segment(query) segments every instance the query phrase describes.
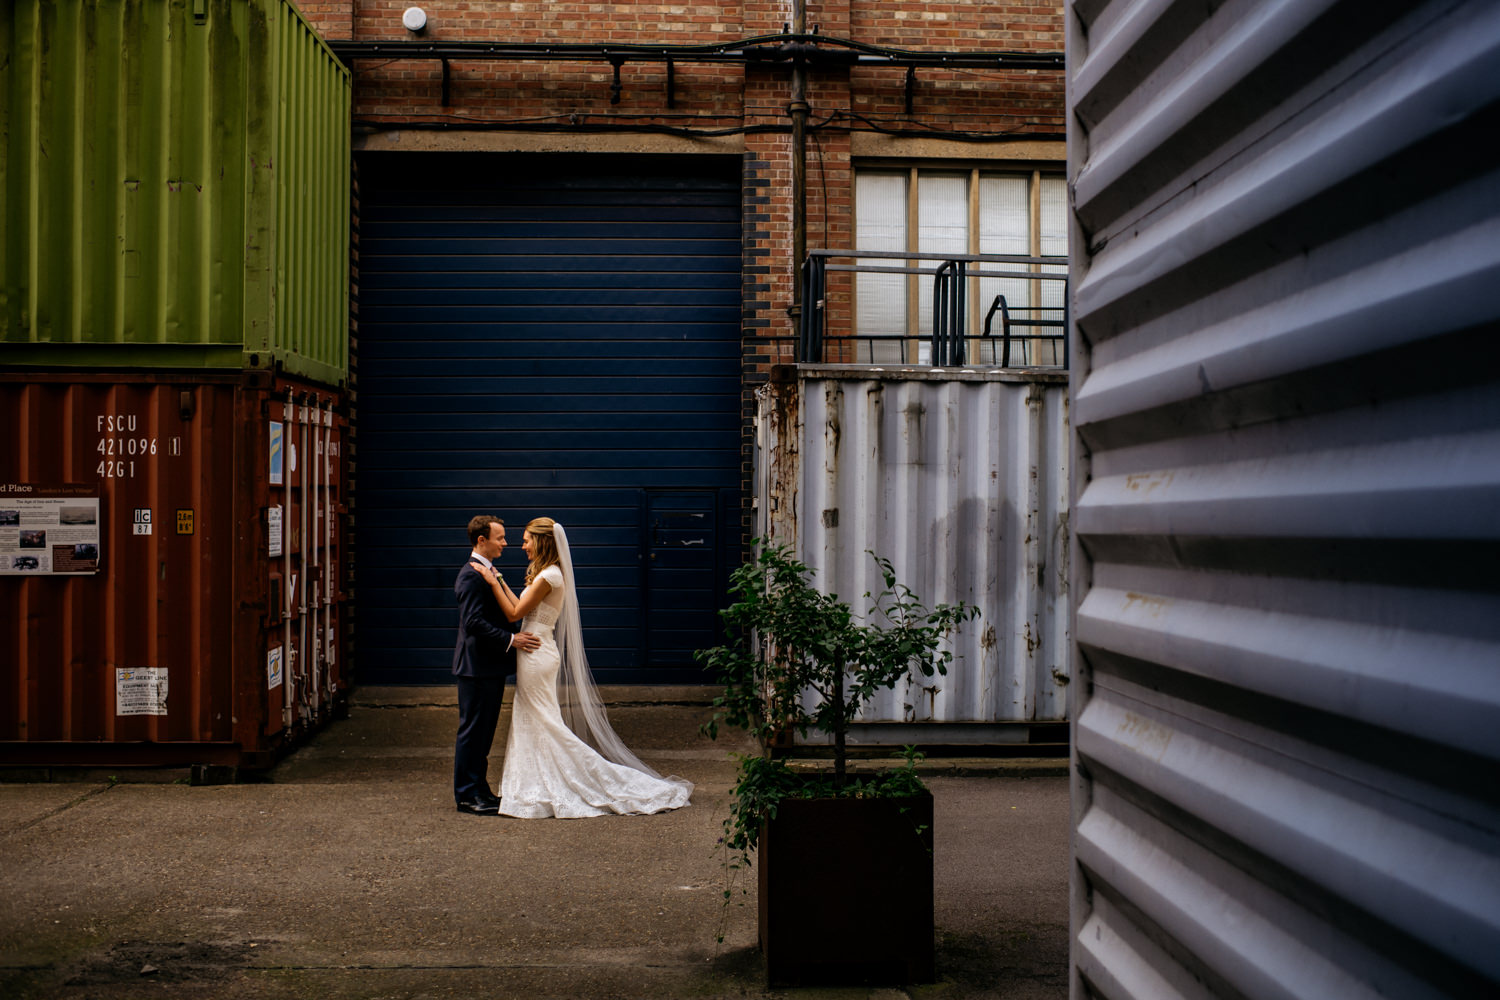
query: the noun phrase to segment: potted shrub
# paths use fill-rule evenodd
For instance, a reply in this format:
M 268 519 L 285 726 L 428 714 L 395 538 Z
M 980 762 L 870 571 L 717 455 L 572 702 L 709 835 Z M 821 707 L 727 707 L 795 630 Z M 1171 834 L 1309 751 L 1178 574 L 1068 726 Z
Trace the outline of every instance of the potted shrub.
M 755 542 L 756 557 L 733 572 L 730 589 L 733 603 L 721 613 L 732 641 L 696 654 L 725 686 L 704 733 L 716 737 L 719 722 L 746 728 L 765 746 L 788 731 L 804 736 L 814 727 L 832 738 L 832 773 L 798 772 L 765 749 L 759 757 L 742 757 L 725 826 L 725 848 L 744 866 L 757 854 L 760 941 L 770 982 L 920 982 L 933 980 L 932 799 L 914 770 L 919 754 L 906 750 L 906 766 L 853 777 L 848 771 L 846 738 L 851 721 L 876 692 L 892 688 L 910 674 L 945 673 L 952 652 L 940 647 L 944 637 L 963 621 L 977 617 L 978 609 L 963 602 L 927 608 L 897 579 L 889 561 L 873 555 L 885 585 L 862 618 L 834 594 L 821 594 L 812 584 L 812 570 L 792 557 L 788 548 Z

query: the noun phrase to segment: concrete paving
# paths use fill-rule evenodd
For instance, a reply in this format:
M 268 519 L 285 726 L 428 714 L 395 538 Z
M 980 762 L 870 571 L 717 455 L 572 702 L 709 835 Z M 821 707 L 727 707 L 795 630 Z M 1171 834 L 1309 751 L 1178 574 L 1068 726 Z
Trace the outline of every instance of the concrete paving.
M 697 783 L 691 807 L 659 816 L 530 821 L 458 814 L 451 803 L 451 756 L 457 708 L 452 688 L 364 688 L 354 694 L 348 714 L 255 783 L 194 787 L 183 772 L 65 772 L 46 781 L 0 782 L 0 997 L 117 1000 L 121 998 L 532 998 L 761 997 L 1063 1000 L 1067 993 L 1068 790 L 1061 761 L 942 761 L 926 764 L 935 801 L 935 882 L 939 983 L 897 989 L 767 989 L 758 960 L 753 876 L 724 905 L 725 859 L 715 848 L 736 766 L 729 753 L 754 750 L 741 733 L 707 741 L 696 730 L 709 716 L 707 689 L 607 688 L 611 719 L 622 736 L 649 764 Z M 491 761 L 492 784 L 499 780 L 508 707 Z

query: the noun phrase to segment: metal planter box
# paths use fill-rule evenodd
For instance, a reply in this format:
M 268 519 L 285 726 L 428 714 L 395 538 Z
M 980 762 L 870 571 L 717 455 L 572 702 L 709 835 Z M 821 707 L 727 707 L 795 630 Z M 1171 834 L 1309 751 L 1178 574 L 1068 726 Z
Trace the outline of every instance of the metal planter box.
M 899 578 L 929 605 L 962 600 L 979 605 L 983 616 L 954 635 L 949 673 L 878 694 L 851 729 L 850 746 L 1064 744 L 1069 672 L 1067 462 L 1068 420 L 1065 373 L 1027 370 L 902 369 L 807 365 L 778 368 L 758 399 L 756 481 L 759 533 L 791 545 L 799 558 L 815 570 L 818 588 L 839 595 L 862 614 L 882 583 L 868 550 L 890 559 Z
M 344 651 L 344 422 L 341 397 L 326 389 L 256 373 L 230 376 L 0 376 L 0 424 L 9 429 L 0 463 L 0 667 L 0 764 L 29 767 L 163 765 L 263 766 L 334 714 L 348 687 Z
M 282 0 L 233 0 L 60 3 L 19 0 L 0 12 L 0 206 L 6 229 L 0 249 L 0 363 L 143 370 L 264 368 L 337 386 L 347 378 L 349 295 L 349 74 L 291 4 Z
M 770 984 L 903 984 L 935 981 L 933 862 L 933 797 L 925 793 L 909 798 L 784 799 L 762 830 L 758 858 L 758 911 L 760 940 Z

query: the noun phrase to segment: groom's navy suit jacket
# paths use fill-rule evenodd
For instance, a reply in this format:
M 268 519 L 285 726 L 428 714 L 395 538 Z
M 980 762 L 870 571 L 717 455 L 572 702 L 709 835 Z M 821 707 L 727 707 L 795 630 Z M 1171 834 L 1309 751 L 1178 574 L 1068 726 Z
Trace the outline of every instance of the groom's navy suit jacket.
M 458 632 L 452 667 L 458 686 L 459 726 L 455 749 L 454 783 L 455 799 L 461 803 L 491 795 L 487 779 L 487 764 L 502 706 L 504 681 L 515 662 L 515 650 L 508 648 L 516 627 L 506 620 L 489 584 L 468 562 L 460 569 L 454 585 L 459 614 Z
M 504 677 L 514 669 L 515 651 L 509 647 L 512 635 L 518 629 L 506 620 L 490 586 L 467 561 L 459 571 L 454 587 L 459 613 L 458 635 L 451 670 L 458 677 Z

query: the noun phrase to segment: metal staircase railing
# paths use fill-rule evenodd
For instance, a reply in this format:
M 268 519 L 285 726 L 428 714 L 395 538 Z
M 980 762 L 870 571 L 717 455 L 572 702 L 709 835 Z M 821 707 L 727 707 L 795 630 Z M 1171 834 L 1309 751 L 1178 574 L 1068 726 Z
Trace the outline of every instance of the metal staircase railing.
M 1043 269 L 1065 267 L 1067 258 L 1008 255 L 958 255 L 938 253 L 810 250 L 802 269 L 802 307 L 798 332 L 797 360 L 802 363 L 876 363 L 876 344 L 894 345 L 883 353 L 901 358 L 903 363 L 929 364 L 940 367 L 979 366 L 1012 367 L 1013 356 L 1026 354 L 1026 361 L 1017 367 L 1062 369 L 1069 367 L 1067 271 Z M 856 276 L 844 290 L 852 302 L 859 274 L 924 275 L 932 280 L 931 324 L 925 332 L 874 333 L 860 330 L 857 315 L 830 330 L 829 273 L 850 273 Z M 995 295 L 982 319 L 971 303 L 977 300 L 981 279 L 1014 279 L 1038 283 L 1024 304 L 1011 303 L 1004 294 Z M 1041 282 L 1063 283 L 1062 306 L 1039 306 Z M 1051 360 L 1040 362 L 1039 354 L 1049 353 Z M 993 329 L 996 315 L 1000 317 L 1000 330 Z

